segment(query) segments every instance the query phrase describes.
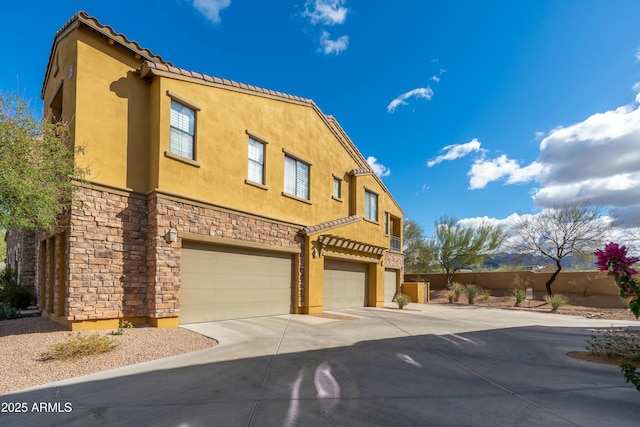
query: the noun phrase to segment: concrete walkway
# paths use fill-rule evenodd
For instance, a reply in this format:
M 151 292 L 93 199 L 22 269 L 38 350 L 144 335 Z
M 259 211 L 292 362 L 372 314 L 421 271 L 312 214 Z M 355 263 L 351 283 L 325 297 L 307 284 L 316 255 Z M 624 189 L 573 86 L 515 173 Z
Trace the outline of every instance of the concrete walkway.
M 335 320 L 311 316 L 291 315 L 196 324 L 187 328 L 218 339 L 221 345 L 202 351 L 85 376 L 3 396 L 0 402 L 25 402 L 30 410 L 26 413 L 0 413 L 0 425 L 41 426 L 143 425 L 166 426 L 473 426 L 519 425 L 526 426 L 636 426 L 640 417 L 640 393 L 626 383 L 617 366 L 600 365 L 568 358 L 565 352 L 583 350 L 593 328 L 640 323 L 603 320 L 589 320 L 571 316 L 459 306 L 420 305 L 410 304 L 404 311 L 390 308 L 351 309 L 337 312 L 359 320 Z M 36 413 L 33 404 L 48 406 L 49 413 Z

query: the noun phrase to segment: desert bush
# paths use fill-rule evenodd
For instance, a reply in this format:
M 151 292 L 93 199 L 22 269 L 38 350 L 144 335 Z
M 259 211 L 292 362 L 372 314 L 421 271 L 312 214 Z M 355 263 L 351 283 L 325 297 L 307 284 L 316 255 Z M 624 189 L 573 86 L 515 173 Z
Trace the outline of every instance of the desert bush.
M 107 336 L 96 334 L 91 335 L 77 335 L 64 342 L 52 345 L 49 350 L 41 355 L 41 360 L 45 361 L 50 360 L 71 360 L 108 352 L 118 348 L 118 343 L 111 338 Z
M 530 278 L 524 279 L 517 274 L 513 279 L 511 283 L 511 293 L 512 297 L 516 300 L 515 306 L 519 306 L 526 298 L 526 288 L 532 285 L 532 281 Z
M 483 290 L 482 288 L 474 284 L 469 284 L 463 287 L 463 292 L 467 299 L 469 304 L 474 304 L 475 300 L 478 296 L 482 294 Z
M 490 298 L 491 294 L 491 290 L 485 289 L 483 289 L 479 297 L 481 301 L 486 301 Z
M 462 284 L 455 282 L 449 286 L 449 290 L 452 294 L 453 296 L 453 302 L 458 302 L 461 295 L 462 295 L 464 288 Z
M 563 305 L 567 302 L 567 300 L 563 295 L 559 294 L 556 294 L 552 295 L 545 295 L 544 299 L 547 303 L 551 305 L 551 311 L 553 312 L 557 311 L 558 308 Z
M 133 328 L 133 324 L 130 322 L 126 320 L 122 319 L 120 319 L 118 328 L 117 330 L 112 332 L 111 334 L 114 335 L 123 335 L 125 329 L 129 329 Z
M 0 302 L 0 320 L 11 319 L 16 318 L 17 316 L 17 310 L 9 304 L 8 303 Z
M 402 309 L 411 302 L 411 298 L 408 295 L 401 293 L 397 295 L 396 300 L 399 309 Z
M 640 332 L 627 329 L 608 329 L 596 334 L 592 334 L 590 339 L 587 340 L 587 350 L 596 355 L 618 358 L 626 360 L 640 360 Z
M 511 289 L 511 294 L 512 296 L 515 300 L 515 306 L 520 306 L 522 302 L 526 299 L 526 290 L 521 287 L 514 287 L 512 288 Z
M 617 359 L 621 362 L 619 366 L 624 376 L 627 383 L 631 382 L 635 386 L 636 390 L 640 391 L 640 373 L 635 365 L 629 362 L 640 362 L 640 331 L 625 329 L 612 329 L 601 331 L 597 334 L 592 334 L 590 339 L 587 340 L 587 350 L 596 355 Z
M 8 266 L 0 272 L 0 302 L 4 302 L 17 309 L 23 309 L 27 308 L 34 298 L 32 292 L 18 283 L 18 278 L 17 273 Z

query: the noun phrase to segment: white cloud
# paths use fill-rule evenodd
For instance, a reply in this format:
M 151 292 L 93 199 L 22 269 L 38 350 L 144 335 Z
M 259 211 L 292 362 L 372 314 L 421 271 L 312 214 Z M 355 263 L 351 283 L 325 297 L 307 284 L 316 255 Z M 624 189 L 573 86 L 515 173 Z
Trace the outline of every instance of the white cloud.
M 540 131 L 536 131 L 534 135 L 535 135 L 535 140 L 540 140 L 544 138 L 545 133 Z
M 635 54 L 636 60 L 636 62 L 640 62 L 640 49 L 639 47 Z
M 435 83 L 439 83 L 440 82 L 440 78 L 438 76 L 434 75 L 428 80 L 431 80 L 435 82 Z
M 633 90 L 637 93 L 635 98 L 635 102 L 640 103 L 640 82 L 636 82 L 632 87 L 632 91 Z
M 347 49 L 349 42 L 349 37 L 346 35 L 344 35 L 335 40 L 331 40 L 328 32 L 323 30 L 321 36 L 320 42 L 321 46 L 321 51 L 326 55 L 333 54 L 337 55 L 341 53 Z
M 369 156 L 366 160 L 370 167 L 377 176 L 381 178 L 384 177 L 389 176 L 391 172 L 388 168 L 380 163 L 378 163 L 377 158 L 373 156 Z
M 319 24 L 330 25 L 344 24 L 348 10 L 345 6 L 346 4 L 346 0 L 308 0 L 305 4 L 305 10 L 302 15 L 308 17 L 313 25 Z
M 463 157 L 473 152 L 484 152 L 485 150 L 481 148 L 481 143 L 475 138 L 469 142 L 464 144 L 457 144 L 446 146 L 439 151 L 445 153 L 440 155 L 435 158 L 435 159 L 428 162 L 427 164 L 428 168 L 447 160 L 454 160 L 458 158 Z
M 429 87 L 424 88 L 417 88 L 403 94 L 399 96 L 390 102 L 387 107 L 387 112 L 394 112 L 398 106 L 403 105 L 407 105 L 409 104 L 405 101 L 409 98 L 413 97 L 425 99 L 430 100 L 433 96 L 433 90 Z
M 193 7 L 197 10 L 203 15 L 210 21 L 214 23 L 220 23 L 220 11 L 226 8 L 231 5 L 231 0 L 193 0 Z
M 538 159 L 525 167 L 504 155 L 492 159 L 477 159 L 468 173 L 470 178 L 469 189 L 483 189 L 490 182 L 503 179 L 508 184 L 535 181 L 540 185 L 531 192 L 535 204 L 540 207 L 548 207 L 570 201 L 581 201 L 608 207 L 610 215 L 615 219 L 629 223 L 640 224 L 640 109 L 638 102 L 601 113 L 594 114 L 582 121 L 566 127 L 555 128 L 542 139 Z M 640 84 L 635 84 L 633 90 L 640 90 Z

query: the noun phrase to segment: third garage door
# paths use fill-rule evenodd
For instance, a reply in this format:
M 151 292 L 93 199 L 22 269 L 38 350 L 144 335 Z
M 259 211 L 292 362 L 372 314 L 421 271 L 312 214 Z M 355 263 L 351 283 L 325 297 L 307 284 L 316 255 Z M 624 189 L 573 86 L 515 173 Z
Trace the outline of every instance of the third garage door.
M 323 305 L 325 310 L 359 307 L 366 306 L 367 290 L 367 277 L 368 265 L 363 263 L 359 263 L 330 259 L 326 258 L 324 270 L 324 301 Z
M 180 324 L 228 319 L 286 314 L 291 313 L 292 291 L 292 258 L 291 254 L 186 242 L 182 250 L 182 281 L 180 293 L 181 312 L 180 317 Z

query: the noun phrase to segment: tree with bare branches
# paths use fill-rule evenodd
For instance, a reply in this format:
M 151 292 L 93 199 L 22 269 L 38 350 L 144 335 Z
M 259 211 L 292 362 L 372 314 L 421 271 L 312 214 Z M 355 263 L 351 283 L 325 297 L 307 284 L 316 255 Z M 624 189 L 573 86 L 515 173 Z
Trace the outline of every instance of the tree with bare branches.
M 548 258 L 554 262 L 556 269 L 545 284 L 548 295 L 552 295 L 552 285 L 562 269 L 562 260 L 571 255 L 580 256 L 593 251 L 603 243 L 603 234 L 605 226 L 602 220 L 602 209 L 591 205 L 585 202 L 570 202 L 554 206 L 534 215 L 522 215 L 511 224 L 516 234 L 509 245 L 517 253 L 525 255 L 541 255 Z

